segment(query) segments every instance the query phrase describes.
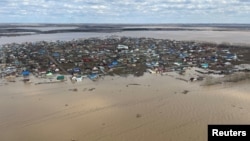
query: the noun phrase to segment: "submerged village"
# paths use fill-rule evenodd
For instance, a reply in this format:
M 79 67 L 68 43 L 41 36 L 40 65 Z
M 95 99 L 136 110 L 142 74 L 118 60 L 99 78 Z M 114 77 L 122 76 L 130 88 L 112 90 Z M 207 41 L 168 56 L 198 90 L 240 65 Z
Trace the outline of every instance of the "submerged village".
M 210 43 L 206 42 L 184 41 L 179 41 L 163 39 L 143 38 L 119 37 L 109 37 L 104 39 L 96 38 L 81 39 L 69 41 L 64 41 L 48 42 L 44 41 L 36 42 L 28 42 L 20 44 L 13 43 L 11 44 L 0 45 L 0 74 L 1 79 L 5 79 L 10 82 L 15 82 L 15 78 L 20 77 L 25 82 L 30 81 L 30 75 L 34 76 L 38 78 L 51 80 L 47 82 L 58 82 L 66 80 L 69 78 L 73 81 L 80 82 L 84 79 L 90 79 L 94 81 L 106 75 L 111 75 L 128 76 L 126 75 L 142 76 L 144 73 L 159 74 L 163 75 L 169 72 L 175 72 L 181 75 L 184 75 L 187 69 L 194 68 L 197 73 L 202 75 L 190 76 L 187 81 L 201 80 L 203 79 L 202 74 L 230 75 L 236 72 L 246 72 L 250 71 L 250 47 L 239 47 L 235 45 Z

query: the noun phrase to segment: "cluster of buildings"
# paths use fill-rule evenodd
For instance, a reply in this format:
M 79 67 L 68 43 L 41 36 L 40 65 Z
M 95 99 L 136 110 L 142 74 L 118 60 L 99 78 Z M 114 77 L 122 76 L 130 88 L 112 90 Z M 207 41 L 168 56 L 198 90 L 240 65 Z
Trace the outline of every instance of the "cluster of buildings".
M 70 74 L 77 80 L 84 77 L 88 77 L 93 80 L 103 75 L 125 75 L 132 74 L 136 76 L 140 76 L 144 74 L 144 72 L 155 73 L 161 73 L 173 71 L 181 73 L 188 67 L 198 67 L 203 69 L 210 73 L 227 74 L 239 71 L 241 71 L 234 66 L 241 64 L 250 64 L 250 56 L 249 58 L 250 48 L 244 47 L 239 48 L 234 46 L 223 44 L 220 45 L 211 43 L 200 43 L 192 41 L 179 41 L 162 39 L 144 38 L 116 37 L 111 37 L 104 39 L 94 38 L 65 41 L 47 42 L 43 41 L 39 42 L 18 44 L 14 43 L 0 46 L 1 77 L 12 75 L 18 76 L 31 73 L 38 77 L 44 77 L 56 74 Z M 248 69 L 244 69 L 243 71 L 248 71 Z

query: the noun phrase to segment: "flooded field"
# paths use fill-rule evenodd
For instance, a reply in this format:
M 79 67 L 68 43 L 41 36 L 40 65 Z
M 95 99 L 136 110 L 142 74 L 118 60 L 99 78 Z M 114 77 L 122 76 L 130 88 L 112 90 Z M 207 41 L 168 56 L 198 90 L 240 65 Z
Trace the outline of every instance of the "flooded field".
M 250 98 L 249 91 L 249 81 L 239 84 L 228 84 L 206 87 L 200 86 L 200 83 L 189 83 L 181 81 L 169 76 L 151 75 L 148 74 L 143 77 L 135 77 L 131 76 L 125 77 L 106 77 L 96 82 L 85 80 L 81 83 L 72 83 L 68 81 L 62 83 L 54 84 L 34 85 L 34 82 L 40 81 L 34 78 L 31 84 L 25 84 L 21 82 L 11 83 L 0 87 L 1 91 L 0 98 L 0 135 L 2 141 L 17 140 L 35 141 L 51 140 L 70 141 L 75 140 L 79 141 L 86 140 L 98 140 L 102 141 L 119 140 L 128 141 L 126 140 L 137 141 L 166 140 L 198 141 L 207 140 L 207 124 L 243 124 L 250 123 L 250 107 L 249 102 Z M 74 88 L 78 91 L 69 91 Z

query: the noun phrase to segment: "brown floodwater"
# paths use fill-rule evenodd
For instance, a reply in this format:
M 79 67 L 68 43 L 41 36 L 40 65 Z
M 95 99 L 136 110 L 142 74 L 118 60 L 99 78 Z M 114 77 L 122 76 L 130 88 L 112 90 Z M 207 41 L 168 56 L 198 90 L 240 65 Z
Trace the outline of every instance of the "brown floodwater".
M 70 81 L 59 83 L 35 85 L 35 82 L 44 81 L 33 78 L 30 80 L 34 83 L 29 84 L 25 84 L 17 79 L 16 82 L 8 83 L 2 80 L 0 88 L 0 135 L 1 141 L 46 141 L 44 140 L 69 141 L 73 140 L 82 141 L 86 140 L 97 141 L 109 141 L 113 140 L 128 141 L 143 141 L 162 140 L 175 141 L 179 140 L 186 141 L 198 141 L 207 140 L 207 124 L 250 124 L 250 97 L 249 93 L 250 89 L 248 81 L 231 84 L 222 84 L 208 87 L 200 86 L 199 82 L 192 83 L 178 80 L 170 76 L 152 75 L 146 74 L 142 77 L 135 77 L 131 76 L 125 77 L 106 77 L 95 82 L 85 79 L 81 82 L 72 84 Z

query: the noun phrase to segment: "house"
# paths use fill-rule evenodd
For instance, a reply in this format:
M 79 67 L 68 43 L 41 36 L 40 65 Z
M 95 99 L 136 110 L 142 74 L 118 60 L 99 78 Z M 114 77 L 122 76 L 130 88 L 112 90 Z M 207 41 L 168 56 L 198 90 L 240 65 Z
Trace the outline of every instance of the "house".
M 175 62 L 174 61 L 174 65 L 179 66 L 183 65 L 181 64 L 183 63 Z
M 23 71 L 22 73 L 23 77 L 25 77 L 29 76 L 30 72 L 26 70 L 27 71 Z
M 47 53 L 45 49 L 39 49 L 38 52 L 38 54 L 43 55 L 46 53 Z
M 72 69 L 72 73 L 80 73 L 81 71 L 81 69 L 77 67 L 76 67 Z
M 62 80 L 61 81 L 65 79 L 66 78 L 62 75 L 59 75 L 59 77 L 58 75 L 56 79 L 58 80 Z
M 77 82 L 82 82 L 83 78 L 82 76 L 73 76 L 72 79 L 73 80 Z
M 119 50 L 123 49 L 128 50 L 129 48 L 129 47 L 125 45 L 120 45 L 120 43 L 117 47 L 117 49 L 121 49 Z
M 210 66 L 206 63 L 202 63 L 201 66 L 201 67 L 206 69 L 207 68 Z
M 47 74 L 46 72 L 46 77 L 48 78 L 52 78 L 53 77 L 53 73 L 52 72 L 48 72 Z
M 118 65 L 118 61 L 114 61 L 107 67 L 112 68 Z
M 66 61 L 66 59 L 62 57 L 62 59 L 61 57 L 59 62 L 61 63 L 65 63 Z
M 235 54 L 229 54 L 226 56 L 226 60 L 237 60 L 237 55 Z
M 97 74 L 91 74 L 87 76 L 89 77 L 88 78 L 94 81 L 95 80 L 100 76 Z

